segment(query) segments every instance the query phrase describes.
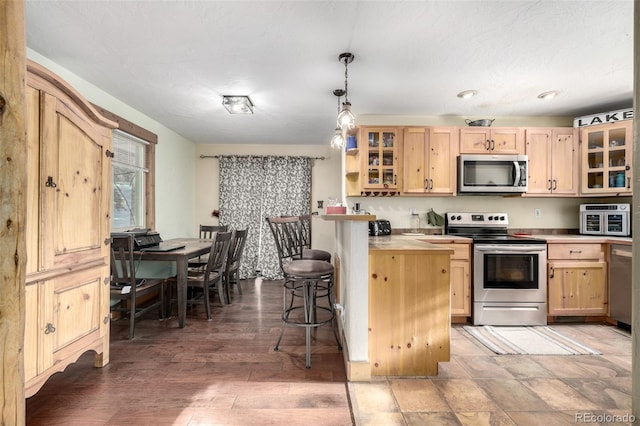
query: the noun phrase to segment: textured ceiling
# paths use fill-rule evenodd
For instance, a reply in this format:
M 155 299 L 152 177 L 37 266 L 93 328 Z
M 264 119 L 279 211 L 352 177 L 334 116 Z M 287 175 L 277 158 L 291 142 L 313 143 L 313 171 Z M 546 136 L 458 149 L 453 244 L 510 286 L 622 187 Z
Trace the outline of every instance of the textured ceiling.
M 633 1 L 512 0 L 488 1 L 143 1 L 25 1 L 27 46 L 195 143 L 236 143 L 327 144 L 333 133 L 338 104 L 332 90 L 344 87 L 344 65 L 337 60 L 340 52 L 351 51 L 356 59 L 349 66 L 349 96 L 355 115 L 456 116 L 465 117 L 528 116 L 578 116 L 632 106 L 633 91 Z M 248 94 L 255 105 L 255 115 L 229 115 L 221 104 L 222 94 Z M 458 99 L 455 94 L 466 89 L 476 89 L 480 94 L 469 100 Z M 550 102 L 537 99 L 538 93 L 556 89 L 560 94 Z

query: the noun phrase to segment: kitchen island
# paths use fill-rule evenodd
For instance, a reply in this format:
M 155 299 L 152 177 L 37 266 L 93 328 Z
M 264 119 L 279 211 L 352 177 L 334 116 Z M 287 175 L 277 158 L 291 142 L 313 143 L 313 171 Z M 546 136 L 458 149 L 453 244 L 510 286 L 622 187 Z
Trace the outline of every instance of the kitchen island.
M 348 381 L 370 380 L 373 375 L 415 376 L 437 374 L 437 362 L 449 360 L 450 320 L 450 295 L 449 278 L 450 256 L 453 250 L 422 241 L 393 236 L 368 238 L 368 220 L 375 220 L 375 215 L 323 215 L 322 219 L 335 222 L 336 249 L 334 259 L 336 270 L 336 296 L 340 334 L 343 342 L 345 363 Z

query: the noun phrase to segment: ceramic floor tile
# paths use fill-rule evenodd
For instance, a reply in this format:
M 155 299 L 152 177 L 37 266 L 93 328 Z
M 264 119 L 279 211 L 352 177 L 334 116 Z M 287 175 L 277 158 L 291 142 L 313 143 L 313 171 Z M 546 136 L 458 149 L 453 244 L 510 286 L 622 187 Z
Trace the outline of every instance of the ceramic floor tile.
M 579 393 L 595 403 L 600 407 L 606 409 L 631 409 L 631 394 L 632 396 L 631 381 L 627 378 L 595 378 L 593 379 L 563 379 L 563 381 L 579 392 Z
M 453 411 L 492 411 L 498 408 L 491 399 L 473 380 L 465 379 L 434 379 L 433 382 L 438 388 Z
M 542 425 L 557 426 L 576 426 L 576 422 L 574 413 L 565 413 L 557 411 L 549 411 L 545 412 L 507 412 L 510 418 L 519 426 L 538 426 Z
M 463 426 L 509 426 L 516 425 L 510 417 L 503 411 L 493 411 L 491 412 L 483 411 L 477 412 L 457 412 L 455 413 L 458 420 Z
M 553 373 L 545 368 L 536 361 L 537 357 L 530 356 L 513 355 L 515 356 L 501 356 L 494 359 L 497 365 L 503 368 L 512 374 L 514 378 L 536 378 L 534 377 L 550 378 L 555 377 Z
M 392 412 L 398 412 L 400 411 L 397 405 L 389 384 L 386 382 L 377 382 L 367 383 L 353 382 L 349 383 L 349 388 L 351 397 L 351 401 L 354 411 L 360 414 L 369 413 Z
M 355 421 L 356 426 L 405 426 L 407 425 L 401 412 L 394 413 L 384 412 L 379 413 L 364 413 L 357 416 L 354 412 Z
M 449 362 L 440 362 L 438 365 L 438 372 L 437 376 L 430 376 L 436 378 L 471 378 L 470 374 L 462 367 L 458 361 L 459 356 L 452 356 Z
M 421 413 L 414 412 L 410 413 L 405 413 L 404 416 L 407 425 L 410 426 L 438 425 L 439 426 L 457 426 L 460 424 L 457 419 L 454 413 L 450 412 L 433 412 Z
M 529 388 L 517 380 L 493 379 L 480 379 L 475 381 L 500 408 L 506 411 L 518 410 L 525 411 L 545 411 L 551 409 L 544 401 Z
M 561 380 L 557 379 L 528 379 L 521 382 L 528 387 L 534 392 L 551 407 L 555 410 L 591 410 L 600 409 L 599 405 L 591 401 Z
M 468 357 L 466 356 L 457 358 L 458 361 L 469 374 L 473 378 L 496 378 L 513 379 L 514 375 L 505 368 L 498 364 L 499 355 L 494 355 L 492 356 L 478 356 Z
M 420 379 L 399 379 L 390 381 L 392 391 L 400 409 L 403 412 L 435 412 L 450 411 L 449 406 L 441 395 L 436 387 L 430 380 Z
M 590 355 L 580 355 L 576 356 L 539 356 L 535 357 L 535 361 L 551 373 L 554 377 L 561 378 L 585 378 L 592 377 L 591 371 L 583 365 L 577 362 L 577 358 L 581 357 L 592 356 Z

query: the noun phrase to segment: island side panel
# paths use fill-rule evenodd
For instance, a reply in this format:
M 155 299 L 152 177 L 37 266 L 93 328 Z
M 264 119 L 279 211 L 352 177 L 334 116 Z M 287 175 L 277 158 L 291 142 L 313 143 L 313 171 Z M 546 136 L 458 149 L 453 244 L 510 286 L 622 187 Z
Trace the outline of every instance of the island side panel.
M 364 302 L 368 297 L 368 284 L 366 272 L 368 268 L 368 222 L 360 221 L 338 221 L 336 224 L 337 236 L 336 240 L 338 253 L 341 263 L 341 293 L 340 298 L 343 309 L 342 321 L 349 353 L 349 361 L 362 362 L 368 362 L 368 339 L 367 326 L 368 306 Z
M 369 255 L 369 355 L 372 376 L 408 376 L 437 375 L 438 362 L 450 360 L 450 254 L 403 251 L 396 252 L 371 250 Z

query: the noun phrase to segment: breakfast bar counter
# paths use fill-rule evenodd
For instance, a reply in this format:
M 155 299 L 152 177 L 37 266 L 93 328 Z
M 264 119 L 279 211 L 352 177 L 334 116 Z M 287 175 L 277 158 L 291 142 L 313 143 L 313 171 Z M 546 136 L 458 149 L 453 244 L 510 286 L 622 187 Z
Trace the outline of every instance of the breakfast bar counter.
M 336 248 L 334 258 L 337 279 L 336 292 L 338 319 L 348 380 L 353 381 L 370 380 L 372 376 L 416 376 L 437 374 L 437 362 L 449 360 L 450 348 L 450 291 L 449 280 L 450 256 L 453 250 L 415 239 L 396 236 L 368 238 L 368 221 L 376 218 L 371 215 L 323 215 L 321 219 L 335 222 Z

